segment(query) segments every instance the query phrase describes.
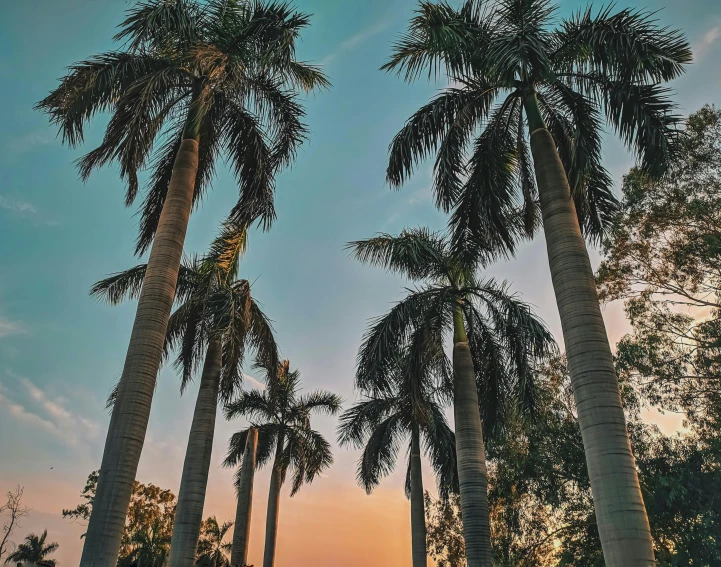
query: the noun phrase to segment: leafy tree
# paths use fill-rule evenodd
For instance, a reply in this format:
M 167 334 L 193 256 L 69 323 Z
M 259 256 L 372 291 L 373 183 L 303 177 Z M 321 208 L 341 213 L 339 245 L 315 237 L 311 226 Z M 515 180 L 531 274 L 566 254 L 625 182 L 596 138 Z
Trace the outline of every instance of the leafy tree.
M 680 31 L 659 27 L 652 14 L 632 9 L 588 8 L 560 21 L 550 0 L 465 0 L 458 9 L 444 1 L 433 3 L 423 0 L 384 69 L 394 70 L 412 82 L 423 72 L 445 78 L 452 85 L 415 113 L 391 142 L 387 180 L 398 188 L 428 154 L 435 154 L 433 187 L 437 206 L 452 213 L 451 224 L 456 246 L 466 247 L 469 238 L 493 244 L 501 255 L 512 253 L 520 239 L 532 236 L 542 224 L 584 441 L 607 565 L 655 565 L 648 521 L 631 452 L 611 352 L 603 322 L 583 233 L 594 240 L 607 233 L 617 206 L 611 190 L 611 178 L 601 164 L 602 112 L 625 144 L 637 152 L 644 172 L 655 177 L 665 172 L 678 149 L 677 116 L 664 83 L 679 76 L 691 60 L 691 49 Z M 488 565 L 488 554 L 482 562 L 469 544 L 470 566 Z
M 452 333 L 453 343 L 452 384 L 460 498 L 463 512 L 465 542 L 470 566 L 490 565 L 491 555 L 484 434 L 493 433 L 503 422 L 504 413 L 520 410 L 525 413 L 534 410 L 534 364 L 555 347 L 552 337 L 541 321 L 532 314 L 528 306 L 509 293 L 507 287 L 479 277 L 477 272 L 487 258 L 487 249 L 476 241 L 469 241 L 464 249 L 454 251 L 448 241 L 424 229 L 406 229 L 398 237 L 385 234 L 347 245 L 357 259 L 401 274 L 415 281 L 418 286 L 386 314 L 374 320 L 359 351 L 355 385 L 362 389 L 388 390 L 393 378 L 394 358 L 406 343 L 438 353 L 443 352 L 446 338 Z M 479 398 L 482 402 L 483 421 L 479 409 Z M 412 361 L 422 361 L 423 357 L 412 356 Z
M 597 275 L 601 300 L 608 301 L 623 299 L 633 331 L 619 342 L 617 355 L 619 370 L 641 385 L 644 396 L 651 403 L 671 411 L 684 411 L 694 424 L 718 414 L 721 397 L 718 382 L 721 375 L 721 225 L 721 111 L 707 105 L 689 116 L 678 162 L 663 180 L 655 181 L 635 167 L 624 177 L 622 209 L 617 228 L 605 244 L 603 261 Z
M 146 430 L 168 319 L 172 307 L 189 215 L 213 177 L 216 160 L 224 153 L 238 180 L 241 194 L 232 216 L 248 227 L 258 218 L 267 229 L 274 219 L 274 175 L 291 162 L 307 132 L 302 120 L 304 112 L 296 97 L 296 89 L 310 91 L 329 84 L 318 68 L 296 60 L 295 43 L 310 19 L 284 2 L 231 0 L 151 0 L 132 7 L 114 39 L 125 42 L 121 50 L 104 53 L 72 66 L 60 85 L 37 105 L 58 125 L 64 141 L 73 147 L 83 142 L 85 124 L 99 112 L 111 114 L 102 143 L 79 160 L 80 175 L 86 179 L 93 170 L 112 161 L 119 163 L 121 178 L 127 182 L 126 204 L 133 204 L 139 189 L 138 172 L 150 164 L 152 168 L 142 214 L 138 253 L 152 247 L 105 449 L 96 498 L 81 561 L 82 567 L 112 567 L 118 550 Z
M 226 536 L 233 525 L 233 522 L 225 522 L 221 525 L 217 521 L 214 515 L 204 520 L 201 532 L 201 536 L 198 542 L 197 551 L 197 564 L 209 567 L 230 567 L 231 564 L 228 556 L 231 550 L 232 543 L 224 541 Z
M 206 255 L 191 262 L 181 264 L 176 301 L 179 305 L 169 319 L 165 348 L 166 354 L 177 350 L 176 366 L 182 373 L 181 393 L 202 363 L 203 369 L 183 468 L 169 561 L 172 565 L 193 563 L 201 530 L 202 516 L 209 471 L 218 403 L 232 399 L 242 385 L 243 375 L 241 371 L 247 349 L 253 351 L 258 359 L 277 366 L 278 350 L 269 321 L 250 293 L 251 284 L 246 280 L 237 280 L 239 260 L 246 247 L 246 230 L 233 223 L 226 223 Z M 96 283 L 90 293 L 116 304 L 127 297 L 138 297 L 147 265 L 140 265 Z
M 426 491 L 424 496 L 425 506 L 425 513 L 429 552 L 438 567 L 465 567 L 465 543 L 463 533 L 460 498 L 458 494 L 452 494 L 447 498 L 433 499 Z
M 257 427 L 258 437 L 256 466 L 260 468 L 273 458 L 268 501 L 263 567 L 274 566 L 281 489 L 288 471 L 293 473 L 291 495 L 295 495 L 304 483 L 310 483 L 332 464 L 333 458 L 329 443 L 320 433 L 312 429 L 310 421 L 311 414 L 316 412 L 334 415 L 340 410 L 341 400 L 337 395 L 320 390 L 300 395 L 300 372 L 290 370 L 290 363 L 286 360 L 279 367 L 266 369 L 266 389 L 262 391 L 254 390 L 244 392 L 235 400 L 226 405 L 226 418 L 245 417 L 250 421 L 250 427 L 233 435 L 230 440 L 228 454 L 224 462 L 225 466 L 237 466 L 241 461 L 249 430 Z
M 55 560 L 46 558 L 60 548 L 57 542 L 46 543 L 47 537 L 47 530 L 43 530 L 45 531 L 39 536 L 32 533 L 26 536 L 24 542 L 18 544 L 15 550 L 6 558 L 6 563 L 13 562 L 25 562 L 32 563 L 45 562 L 55 565 Z
M 379 483 L 382 477 L 390 473 L 395 466 L 398 454 L 404 442 L 409 442 L 407 448 L 408 459 L 405 492 L 411 503 L 412 558 L 414 567 L 427 567 L 427 557 L 423 483 L 421 465 L 421 446 L 425 451 L 437 476 L 438 489 L 446 498 L 452 490 L 458 491 L 458 486 L 454 435 L 447 423 L 435 385 L 438 368 L 446 375 L 447 357 L 442 350 L 434 352 L 423 345 L 396 354 L 390 389 L 376 388 L 366 392 L 366 396 L 341 415 L 338 434 L 340 444 L 353 446 L 364 451 L 358 463 L 357 480 L 369 494 Z
M 128 567 L 136 560 L 141 567 L 162 567 L 169 551 L 176 506 L 175 495 L 169 490 L 160 488 L 152 484 L 142 484 L 136 481 L 127 515 L 118 558 L 116 558 L 118 567 Z M 92 471 L 81 494 L 83 502 L 73 509 L 63 509 L 62 516 L 73 520 L 86 522 L 91 515 L 96 493 L 99 471 Z

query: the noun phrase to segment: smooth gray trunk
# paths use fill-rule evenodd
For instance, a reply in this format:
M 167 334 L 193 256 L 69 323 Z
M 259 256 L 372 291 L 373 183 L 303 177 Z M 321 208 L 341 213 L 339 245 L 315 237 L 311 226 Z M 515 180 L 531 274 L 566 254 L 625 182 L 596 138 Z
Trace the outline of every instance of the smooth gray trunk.
M 258 438 L 258 429 L 252 426 L 248 431 L 243 457 L 238 488 L 238 495 L 231 554 L 231 564 L 234 567 L 247 565 L 252 509 L 252 500 Z
M 280 459 L 283 449 L 284 439 L 282 433 L 278 440 L 277 449 L 270 481 L 266 522 L 265 543 L 263 561 L 263 567 L 273 567 L 275 559 L 279 514 L 280 494 L 283 481 L 283 472 L 280 463 Z
M 220 339 L 214 338 L 209 341 L 185 457 L 174 522 L 168 563 L 168 567 L 194 567 L 197 548 L 203 517 L 203 510 L 208 479 L 216 418 L 222 359 L 222 345 Z
M 148 262 L 129 345 L 105 444 L 96 493 L 80 563 L 80 567 L 115 567 L 138 465 L 145 437 L 156 380 L 161 360 L 167 325 L 174 299 L 183 246 L 191 209 L 198 162 L 198 142 L 193 139 L 184 139 L 177 154 L 171 179 Z
M 454 379 L 454 412 L 457 456 L 461 506 L 467 563 L 468 567 L 492 567 L 492 553 L 490 539 L 490 521 L 487 489 L 488 485 L 485 450 L 474 369 L 460 308 L 456 307 L 454 314 L 454 340 L 453 357 Z
M 426 530 L 424 504 L 424 493 L 422 476 L 419 431 L 418 426 L 414 425 L 412 431 L 410 459 L 411 485 L 410 501 L 411 505 L 412 563 L 413 567 L 427 567 Z
M 538 187 L 551 274 L 562 326 L 566 353 L 580 425 L 605 564 L 609 567 L 655 567 L 652 539 L 627 430 L 612 354 L 598 300 L 595 282 L 584 239 L 579 226 L 566 175 L 552 137 L 545 127 L 538 127 L 531 134 L 531 145 Z

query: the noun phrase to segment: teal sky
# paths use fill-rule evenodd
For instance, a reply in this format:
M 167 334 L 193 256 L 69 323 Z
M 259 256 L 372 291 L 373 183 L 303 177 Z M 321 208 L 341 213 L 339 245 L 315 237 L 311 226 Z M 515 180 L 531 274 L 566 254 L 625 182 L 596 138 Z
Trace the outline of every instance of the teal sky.
M 89 285 L 102 277 L 140 262 L 132 254 L 137 225 L 134 209 L 123 208 L 123 189 L 114 166 L 97 172 L 83 185 L 72 162 L 99 140 L 105 123 L 101 116 L 91 126 L 85 147 L 73 150 L 63 147 L 45 117 L 31 109 L 53 87 L 67 65 L 115 46 L 110 39 L 130 2 L 82 0 L 9 1 L 0 6 L 0 107 L 4 111 L 0 157 L 0 494 L 21 483 L 34 512 L 21 531 L 48 529 L 61 546 L 58 556 L 64 566 L 77 562 L 82 530 L 59 519 L 60 508 L 74 506 L 87 474 L 99 465 L 109 415 L 103 409 L 109 389 L 121 371 L 136 305 L 111 308 L 88 298 Z M 345 242 L 421 224 L 442 230 L 446 218 L 434 209 L 429 193 L 431 165 L 427 163 L 399 193 L 390 191 L 383 180 L 389 142 L 408 116 L 444 85 L 406 84 L 377 70 L 389 55 L 391 42 L 403 31 L 416 3 L 410 0 L 296 0 L 297 7 L 314 15 L 299 47 L 299 57 L 322 64 L 335 86 L 306 100 L 311 136 L 292 168 L 277 179 L 277 220 L 271 232 L 252 231 L 240 276 L 254 282 L 253 292 L 274 321 L 282 352 L 301 373 L 307 388 L 328 388 L 353 401 L 352 378 L 357 347 L 368 319 L 385 311 L 402 294 L 404 281 L 353 262 L 342 248 Z M 334 469 L 294 499 L 282 502 L 279 561 L 292 556 L 300 566 L 360 565 L 363 554 L 383 565 L 409 558 L 409 531 L 400 473 L 390 478 L 376 496 L 368 497 L 353 483 L 356 453 L 338 449 Z M 649 0 L 643 4 L 617 3 L 663 10 L 657 16 L 665 24 L 684 29 L 693 46 L 697 61 L 674 86 L 683 113 L 693 112 L 706 102 L 721 104 L 721 5 L 713 0 Z M 196 389 L 190 388 L 181 400 L 172 368 L 161 370 L 139 480 L 177 490 Z M 532 302 L 560 340 L 560 327 L 552 296 L 544 243 L 539 240 L 521 250 L 517 258 L 488 270 L 495 278 L 508 279 L 527 301 Z M 211 191 L 190 222 L 185 251 L 203 253 L 237 196 L 237 186 L 222 167 Z M 230 473 L 218 467 L 228 437 L 240 424 L 218 423 L 207 512 L 228 519 L 233 511 Z M 311 552 L 328 541 L 294 538 L 289 532 L 361 529 L 374 533 L 363 549 L 331 544 L 326 559 Z M 606 164 L 617 179 L 634 161 L 610 136 L 605 151 Z M 261 537 L 266 483 L 262 475 L 257 486 L 253 541 Z M 613 305 L 605 310 L 611 338 L 616 341 L 625 330 L 622 309 Z M 322 506 L 331 499 L 353 508 L 352 519 Z M 567 14 L 586 2 L 561 1 L 560 14 Z M 332 438 L 334 422 L 321 418 L 319 427 Z M 259 563 L 261 548 L 257 544 L 250 558 Z

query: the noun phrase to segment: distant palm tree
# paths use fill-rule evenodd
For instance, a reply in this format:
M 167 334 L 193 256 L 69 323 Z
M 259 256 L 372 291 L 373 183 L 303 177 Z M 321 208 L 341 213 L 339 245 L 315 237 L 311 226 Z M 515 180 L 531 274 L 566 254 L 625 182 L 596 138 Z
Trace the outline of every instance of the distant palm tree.
M 101 145 L 79 160 L 81 176 L 86 179 L 94 168 L 117 161 L 121 176 L 128 184 L 126 203 L 131 205 L 139 190 L 138 172 L 152 163 L 137 252 L 152 247 L 101 465 L 97 494 L 81 560 L 82 567 L 113 567 L 118 555 L 125 517 L 144 440 L 168 320 L 173 301 L 189 215 L 212 178 L 218 156 L 225 154 L 240 184 L 240 198 L 233 212 L 234 220 L 249 226 L 258 218 L 267 229 L 274 219 L 274 175 L 292 160 L 307 131 L 301 120 L 305 112 L 297 100 L 296 89 L 310 91 L 329 84 L 318 68 L 295 60 L 295 43 L 310 19 L 282 1 L 208 0 L 150 0 L 131 9 L 115 39 L 125 41 L 122 51 L 103 53 L 73 66 L 54 91 L 38 104 L 60 128 L 64 141 L 73 146 L 83 142 L 85 124 L 99 112 L 111 114 Z M 151 154 L 160 139 L 161 143 L 151 162 Z
M 427 563 L 424 493 L 421 466 L 421 446 L 423 445 L 436 474 L 439 493 L 444 497 L 458 490 L 455 436 L 447 424 L 435 385 L 438 369 L 444 378 L 449 374 L 446 354 L 441 350 L 434 352 L 422 344 L 409 347 L 405 353 L 400 353 L 389 363 L 393 368 L 390 389 L 376 388 L 366 392 L 366 397 L 341 415 L 338 436 L 341 445 L 350 445 L 363 449 L 356 477 L 369 494 L 379 483 L 382 477 L 390 473 L 394 468 L 403 440 L 408 439 L 408 460 L 405 489 L 411 503 L 412 567 L 426 567 Z M 423 333 L 415 336 L 425 343 Z M 412 360 L 414 355 L 421 359 L 417 361 Z
M 132 534 L 128 541 L 129 553 L 120 559 L 117 563 L 118 567 L 166 567 L 170 546 L 170 533 L 162 519 L 156 519 L 155 521 Z
M 169 560 L 170 567 L 192 565 L 196 555 L 209 472 L 218 401 L 227 402 L 237 393 L 243 382 L 242 367 L 246 350 L 254 350 L 257 358 L 271 365 L 278 365 L 278 350 L 269 321 L 250 293 L 250 283 L 246 280 L 236 280 L 240 257 L 246 247 L 246 231 L 233 223 L 226 223 L 206 255 L 190 263 L 182 264 L 179 276 L 177 301 L 180 305 L 170 317 L 165 344 L 166 354 L 177 349 L 176 367 L 182 372 L 181 393 L 185 388 L 198 368 L 203 363 L 200 385 L 187 447 L 173 529 Z M 141 288 L 147 265 L 140 265 L 95 283 L 91 291 L 92 295 L 116 304 L 127 297 L 136 297 Z
M 233 566 L 243 566 L 247 564 L 250 534 L 250 521 L 252 514 L 252 503 L 258 439 L 258 432 L 256 427 L 250 427 L 246 433 L 241 463 L 236 475 L 237 498 L 235 523 L 233 535 L 231 554 L 231 562 Z
M 59 548 L 59 544 L 55 542 L 50 543 L 46 543 L 47 535 L 47 530 L 46 530 L 39 536 L 32 533 L 26 536 L 24 541 L 18 545 L 13 553 L 9 555 L 5 561 L 6 563 L 15 562 L 37 563 L 42 561 L 45 562 L 55 564 L 55 559 L 47 559 L 47 557 L 53 553 Z
M 655 566 L 651 534 L 628 437 L 612 356 L 598 301 L 593 275 L 583 234 L 598 239 L 610 228 L 617 208 L 610 175 L 601 164 L 603 115 L 626 144 L 637 152 L 644 172 L 656 176 L 662 174 L 676 155 L 679 119 L 664 83 L 677 78 L 691 61 L 691 50 L 683 33 L 659 26 L 653 14 L 632 8 L 615 10 L 612 4 L 595 12 L 590 7 L 560 21 L 555 6 L 548 0 L 464 0 L 458 9 L 445 2 L 422 2 L 385 69 L 396 70 L 411 82 L 424 72 L 442 74 L 452 85 L 415 113 L 392 141 L 387 177 L 392 186 L 399 186 L 429 154 L 436 154 L 434 188 L 437 206 L 453 213 L 451 221 L 456 246 L 472 238 L 494 243 L 499 250 L 511 253 L 520 238 L 532 235 L 542 224 L 562 326 L 606 566 Z M 470 567 L 478 565 L 470 548 Z
M 506 286 L 478 276 L 477 271 L 488 258 L 488 250 L 476 241 L 469 241 L 461 251 L 451 249 L 451 242 L 425 229 L 407 229 L 397 236 L 382 234 L 370 239 L 350 243 L 348 247 L 360 261 L 384 267 L 418 282 L 421 286 L 413 289 L 385 315 L 376 319 L 366 334 L 358 356 L 356 384 L 359 388 L 389 390 L 393 380 L 394 358 L 409 340 L 419 349 L 433 348 L 435 352 L 443 352 L 446 336 L 453 334 L 453 394 L 458 476 L 468 562 L 470 567 L 491 565 L 490 531 L 484 434 L 497 426 L 510 401 L 530 411 L 534 402 L 534 365 L 554 348 L 553 338 L 542 322 L 534 316 L 528 306 L 509 293 Z M 479 407 L 479 388 L 484 412 L 482 421 Z
M 290 363 L 286 360 L 277 368 L 264 368 L 268 376 L 264 391 L 253 390 L 245 392 L 226 406 L 226 418 L 245 417 L 251 422 L 250 427 L 233 435 L 229 443 L 229 452 L 224 464 L 228 466 L 237 466 L 241 461 L 249 428 L 258 428 L 258 442 L 256 466 L 260 468 L 273 458 L 268 503 L 263 567 L 274 567 L 280 499 L 280 492 L 288 471 L 293 473 L 291 496 L 295 494 L 304 483 L 310 483 L 332 464 L 333 458 L 329 444 L 321 434 L 311 428 L 310 418 L 313 411 L 334 415 L 339 411 L 342 402 L 338 396 L 329 392 L 320 390 L 300 395 L 300 371 L 290 371 Z
M 209 567 L 230 567 L 231 564 L 228 557 L 232 543 L 224 541 L 226 536 L 233 525 L 233 522 L 224 522 L 221 526 L 214 515 L 203 521 L 202 535 L 198 543 L 197 550 L 197 563 Z

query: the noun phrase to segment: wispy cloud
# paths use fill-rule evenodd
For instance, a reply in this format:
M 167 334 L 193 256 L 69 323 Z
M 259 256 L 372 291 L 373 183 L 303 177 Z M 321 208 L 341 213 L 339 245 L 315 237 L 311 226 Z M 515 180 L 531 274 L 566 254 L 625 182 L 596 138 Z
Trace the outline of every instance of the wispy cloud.
M 408 204 L 413 205 L 431 201 L 432 195 L 432 191 L 430 186 L 426 186 L 416 191 L 411 194 L 408 200 Z
M 257 379 L 247 374 L 243 374 L 243 377 L 251 384 L 256 388 L 263 390 L 265 390 L 266 387 L 264 383 L 263 383 Z
M 27 152 L 39 146 L 50 144 L 55 140 L 55 136 L 47 129 L 42 129 L 25 134 L 16 138 L 11 142 L 6 143 L 7 148 L 12 151 L 21 152 Z
M 0 315 L 0 338 L 12 335 L 24 334 L 28 332 L 26 328 L 22 323 L 16 321 L 12 321 L 7 319 Z
M 384 19 L 365 29 L 343 41 L 336 49 L 320 61 L 320 66 L 327 66 L 337 58 L 346 52 L 352 51 L 360 46 L 372 37 L 382 32 L 389 27 L 390 21 Z
M 14 385 L 20 386 L 12 397 L 7 390 L 0 382 L 0 403 L 17 419 L 40 428 L 52 434 L 65 444 L 71 447 L 85 447 L 89 441 L 96 441 L 99 437 L 100 429 L 99 424 L 69 409 L 67 399 L 49 394 L 26 377 L 21 376 L 6 368 L 5 373 Z
M 695 62 L 698 62 L 710 52 L 721 36 L 721 25 L 715 25 L 705 32 L 703 36 L 692 46 Z
M 0 208 L 8 210 L 16 214 L 23 215 L 33 215 L 37 213 L 37 210 L 31 203 L 0 196 Z

